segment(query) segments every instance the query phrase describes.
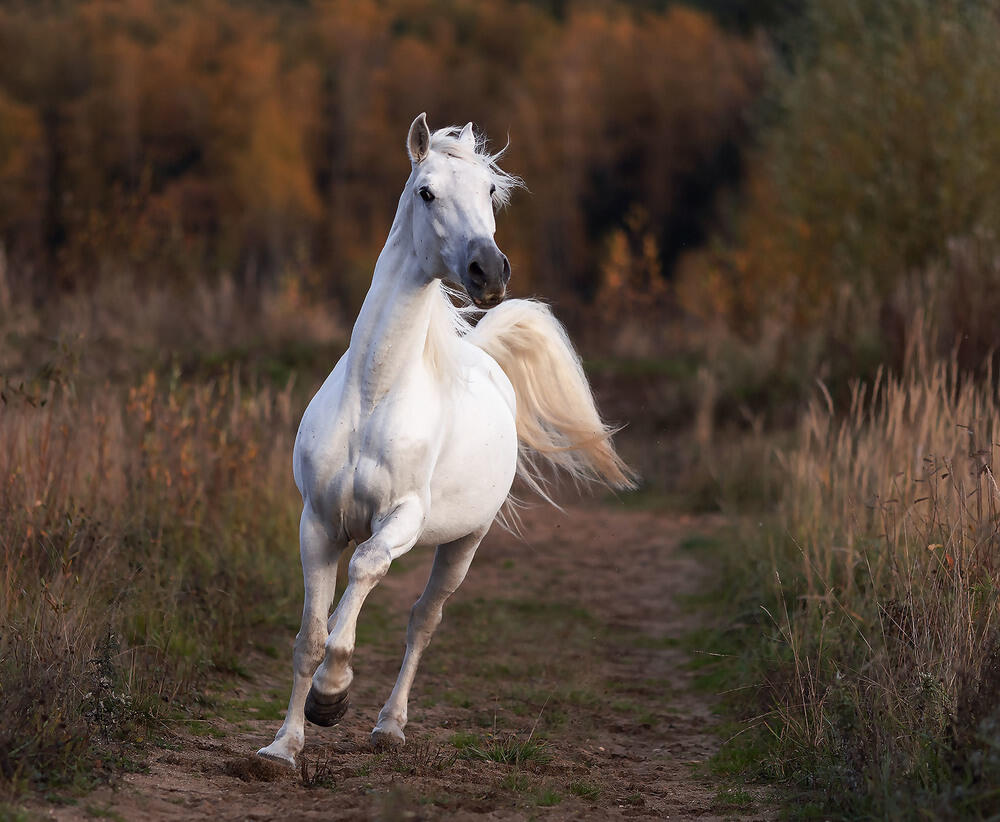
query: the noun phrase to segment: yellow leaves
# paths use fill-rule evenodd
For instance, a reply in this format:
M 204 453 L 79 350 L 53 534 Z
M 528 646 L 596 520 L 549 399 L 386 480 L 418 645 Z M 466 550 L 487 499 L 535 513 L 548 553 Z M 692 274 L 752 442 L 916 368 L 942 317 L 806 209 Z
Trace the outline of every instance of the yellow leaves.
M 954 557 L 950 551 L 944 553 L 942 559 L 949 570 L 953 570 L 955 563 Z M 944 545 L 940 543 L 927 544 L 927 550 L 932 553 L 940 549 L 944 549 Z
M 662 306 L 667 294 L 667 285 L 661 274 L 660 256 L 656 240 L 650 228 L 647 214 L 641 208 L 634 208 L 626 220 L 626 228 L 613 231 L 608 240 L 605 258 L 601 268 L 601 284 L 596 302 L 600 310 L 608 320 L 640 312 L 645 316 L 652 309 Z
M 0 93 L 0 176 L 24 185 L 0 187 L 0 238 L 24 237 L 61 245 L 34 251 L 67 271 L 67 279 L 90 277 L 111 261 L 160 279 L 165 273 L 182 280 L 254 267 L 260 279 L 277 277 L 285 268 L 319 268 L 345 299 L 365 289 L 408 168 L 400 140 L 415 111 L 426 106 L 436 127 L 472 119 L 500 145 L 510 133 L 509 167 L 526 179 L 537 197 L 522 198 L 501 223 L 520 285 L 556 293 L 575 288 L 588 296 L 599 290 L 599 262 L 617 229 L 628 233 L 628 259 L 608 259 L 609 289 L 645 295 L 649 288 L 614 282 L 616 266 L 643 283 L 660 283 L 659 259 L 673 259 L 680 243 L 669 223 L 686 204 L 681 184 L 738 138 L 764 64 L 756 45 L 722 31 L 707 14 L 675 6 L 657 14 L 606 4 L 573 5 L 559 18 L 532 3 L 455 1 L 445 15 L 433 0 L 352 0 L 291 6 L 279 13 L 267 4 L 212 0 L 165 4 L 154 0 L 82 0 L 34 17 L 0 9 L 0 35 L 27 45 L 16 57 L 0 62 L 0 89 L 7 89 L 11 75 L 82 78 L 46 134 L 39 116 L 51 108 L 37 88 L 14 101 Z M 65 157 L 56 180 L 32 179 L 49 161 L 40 151 Z M 624 222 L 637 204 L 646 212 L 649 227 L 639 234 Z M 47 208 L 38 191 L 47 188 L 58 208 Z
M 300 129 L 279 96 L 272 94 L 263 97 L 258 103 L 248 124 L 250 139 L 245 149 L 233 158 L 234 183 L 241 201 L 247 203 L 262 219 L 287 218 L 318 218 L 321 210 L 320 202 L 312 185 Z

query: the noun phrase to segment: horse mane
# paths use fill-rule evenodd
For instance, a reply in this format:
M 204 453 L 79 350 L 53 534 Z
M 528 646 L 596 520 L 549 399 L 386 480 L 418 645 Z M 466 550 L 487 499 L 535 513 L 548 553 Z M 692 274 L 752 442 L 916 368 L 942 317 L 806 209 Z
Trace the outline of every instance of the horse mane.
M 474 326 L 469 318 L 481 316 L 483 312 L 473 306 L 465 293 L 439 281 L 440 298 L 434 301 L 425 347 L 425 357 L 435 374 L 446 383 L 458 374 L 456 341 L 470 332 Z M 507 205 L 514 190 L 525 187 L 520 178 L 505 171 L 499 166 L 499 161 L 509 146 L 509 142 L 498 152 L 490 153 L 484 134 L 477 134 L 474 144 L 460 139 L 462 128 L 455 126 L 448 126 L 437 130 L 431 135 L 429 150 L 438 152 L 479 165 L 487 170 L 494 188 L 493 200 L 496 207 L 501 208 Z
M 439 295 L 433 301 L 424 351 L 425 359 L 433 372 L 443 383 L 450 383 L 458 373 L 457 352 L 457 341 L 470 332 L 473 326 L 468 317 L 481 315 L 481 311 L 473 306 L 462 292 L 439 281 L 438 286 Z

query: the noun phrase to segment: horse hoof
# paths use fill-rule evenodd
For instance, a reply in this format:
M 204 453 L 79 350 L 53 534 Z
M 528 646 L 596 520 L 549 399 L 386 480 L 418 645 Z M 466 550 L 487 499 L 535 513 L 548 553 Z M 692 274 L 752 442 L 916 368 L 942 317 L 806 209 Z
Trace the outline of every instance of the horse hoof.
M 401 728 L 398 723 L 391 719 L 380 720 L 372 732 L 370 740 L 371 747 L 375 749 L 399 748 L 405 745 L 405 736 Z
M 370 742 L 372 748 L 376 750 L 395 749 L 402 748 L 405 744 L 405 736 L 400 732 L 395 733 L 377 729 L 372 732 Z
M 295 770 L 296 764 L 294 755 L 287 751 L 279 748 L 273 744 L 258 750 L 256 755 L 260 758 Z
M 315 687 L 311 687 L 306 699 L 304 710 L 305 718 L 315 725 L 329 727 L 337 724 L 345 714 L 349 706 L 349 692 L 345 691 L 340 694 L 328 696 L 316 691 Z

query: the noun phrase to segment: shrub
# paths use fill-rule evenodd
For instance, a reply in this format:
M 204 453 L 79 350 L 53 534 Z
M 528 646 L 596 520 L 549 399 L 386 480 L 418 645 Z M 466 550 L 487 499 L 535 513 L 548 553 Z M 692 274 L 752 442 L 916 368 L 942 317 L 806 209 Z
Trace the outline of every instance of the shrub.
M 720 321 L 749 340 L 773 336 L 775 326 L 794 349 L 801 335 L 827 332 L 826 352 L 855 348 L 854 332 L 860 327 L 863 347 L 875 336 L 898 366 L 904 345 L 897 338 L 900 291 L 906 291 L 914 274 L 949 263 L 952 243 L 972 238 L 988 241 L 995 257 L 997 245 L 994 229 L 1000 219 L 1000 132 L 995 127 L 995 113 L 1000 107 L 1000 49 L 1000 18 L 989 0 L 846 0 L 812 0 L 796 32 L 797 52 L 789 68 L 775 68 L 760 147 L 754 157 L 733 238 L 685 260 L 677 287 L 682 304 L 697 315 Z M 993 299 L 984 281 L 970 301 Z M 946 298 L 953 284 L 939 277 L 934 286 Z

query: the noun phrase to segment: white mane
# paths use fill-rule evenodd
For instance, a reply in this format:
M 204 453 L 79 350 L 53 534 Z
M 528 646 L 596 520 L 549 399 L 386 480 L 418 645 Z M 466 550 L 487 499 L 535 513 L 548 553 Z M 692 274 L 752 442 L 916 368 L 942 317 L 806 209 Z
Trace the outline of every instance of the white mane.
M 434 299 L 424 351 L 425 359 L 439 379 L 446 384 L 452 381 L 458 372 L 457 359 L 457 341 L 471 331 L 473 326 L 467 317 L 480 316 L 483 312 L 472 305 L 464 293 L 439 281 L 439 299 Z M 455 304 L 454 300 L 459 300 L 459 305 Z
M 509 146 L 509 142 L 504 148 L 493 154 L 488 151 L 486 137 L 481 134 L 476 136 L 474 146 L 465 141 L 458 139 L 462 129 L 456 126 L 449 126 L 435 131 L 431 136 L 429 149 L 482 166 L 489 172 L 491 181 L 495 187 L 493 195 L 494 204 L 499 208 L 507 205 L 514 190 L 525 187 L 522 179 L 501 169 L 498 163 Z

